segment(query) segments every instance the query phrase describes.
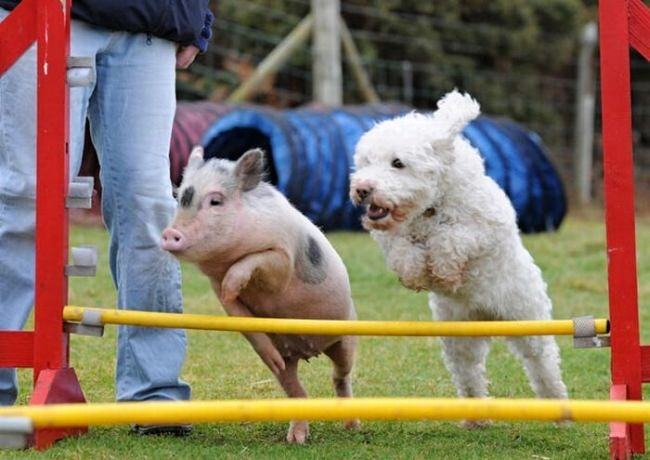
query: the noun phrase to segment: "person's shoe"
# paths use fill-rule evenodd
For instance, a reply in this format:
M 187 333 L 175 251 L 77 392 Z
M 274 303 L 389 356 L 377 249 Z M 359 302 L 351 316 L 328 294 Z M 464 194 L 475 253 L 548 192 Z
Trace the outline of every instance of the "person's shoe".
M 169 425 L 143 425 L 133 424 L 131 427 L 131 432 L 138 435 L 165 435 L 182 437 L 187 436 L 192 432 L 193 428 L 191 424 Z

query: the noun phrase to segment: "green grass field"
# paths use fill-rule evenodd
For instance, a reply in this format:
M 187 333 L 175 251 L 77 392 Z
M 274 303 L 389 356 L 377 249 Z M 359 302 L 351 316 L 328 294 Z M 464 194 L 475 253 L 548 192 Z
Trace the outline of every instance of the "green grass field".
M 606 424 L 577 424 L 561 427 L 545 423 L 497 423 L 485 430 L 465 431 L 452 422 L 365 422 L 360 432 L 345 432 L 339 423 L 314 423 L 307 446 L 290 446 L 283 443 L 287 427 L 284 423 L 214 424 L 197 426 L 188 438 L 140 437 L 129 434 L 128 427 L 97 428 L 84 437 L 65 440 L 46 452 L 1 452 L 3 458 L 41 457 L 46 458 L 148 458 L 152 459 L 183 458 L 438 458 L 485 459 L 520 458 L 587 459 L 608 457 Z M 607 291 L 605 267 L 604 228 L 600 217 L 570 218 L 558 233 L 525 237 L 525 242 L 542 269 L 548 283 L 557 319 L 582 315 L 607 316 Z M 439 341 L 432 338 L 361 338 L 353 381 L 356 396 L 454 396 L 454 388 L 441 360 Z M 284 395 L 246 341 L 236 333 L 189 332 L 189 349 L 183 377 L 192 384 L 194 399 L 279 398 Z M 425 294 L 408 292 L 385 267 L 378 248 L 368 235 L 361 233 L 331 233 L 329 237 L 347 264 L 360 320 L 430 320 Z M 104 339 L 74 336 L 72 343 L 72 360 L 90 402 L 108 402 L 114 399 L 115 329 L 108 327 Z M 560 337 L 564 377 L 572 398 L 607 398 L 609 386 L 609 350 L 573 349 L 570 337 Z M 100 247 L 101 256 L 97 278 L 76 278 L 71 283 L 70 302 L 77 305 L 112 307 L 116 298 L 107 268 L 107 233 L 96 229 L 76 228 L 72 233 L 73 244 L 94 244 Z M 492 396 L 518 398 L 533 396 L 520 365 L 507 351 L 502 339 L 494 341 L 488 364 Z M 224 314 L 203 276 L 192 266 L 184 266 L 184 290 L 187 313 Z M 311 396 L 331 397 L 329 360 L 322 358 L 301 365 L 302 379 Z M 650 220 L 644 219 L 638 227 L 640 305 L 647 305 L 650 298 Z M 23 390 L 19 402 L 26 403 L 31 372 L 20 372 Z M 649 310 L 641 307 L 642 320 L 648 325 Z M 650 340 L 650 329 L 646 329 L 643 337 Z

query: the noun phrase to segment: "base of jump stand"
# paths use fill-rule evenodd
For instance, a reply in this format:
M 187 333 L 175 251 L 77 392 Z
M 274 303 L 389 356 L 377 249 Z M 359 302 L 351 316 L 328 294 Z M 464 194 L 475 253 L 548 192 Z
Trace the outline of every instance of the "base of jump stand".
M 61 369 L 47 369 L 40 372 L 37 378 L 32 397 L 29 404 L 36 405 L 62 403 L 85 403 L 86 401 L 73 368 L 63 368 Z M 30 445 L 38 450 L 44 450 L 60 439 L 70 436 L 78 435 L 87 432 L 87 427 L 74 427 L 76 428 L 56 429 L 36 429 L 32 437 Z
M 643 454 L 645 450 L 644 447 L 644 436 L 643 425 L 618 422 L 612 422 L 610 426 L 609 444 L 610 450 L 610 459 L 615 460 L 627 460 L 632 459 L 633 454 Z M 611 386 L 610 393 L 610 400 L 624 401 L 628 399 L 626 385 L 621 384 Z

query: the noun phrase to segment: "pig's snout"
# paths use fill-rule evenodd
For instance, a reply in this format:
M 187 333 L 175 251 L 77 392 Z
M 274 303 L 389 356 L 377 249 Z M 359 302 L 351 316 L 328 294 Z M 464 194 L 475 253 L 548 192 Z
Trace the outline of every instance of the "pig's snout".
M 187 238 L 179 231 L 173 228 L 166 228 L 162 234 L 162 243 L 161 245 L 162 249 L 169 251 L 181 251 L 185 249 L 187 245 Z

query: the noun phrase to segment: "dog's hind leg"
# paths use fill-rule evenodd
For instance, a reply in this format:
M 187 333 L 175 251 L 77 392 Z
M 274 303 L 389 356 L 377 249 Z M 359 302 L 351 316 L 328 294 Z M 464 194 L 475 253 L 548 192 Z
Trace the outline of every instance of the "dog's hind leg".
M 490 343 L 490 339 L 486 337 L 472 338 L 448 338 L 442 338 L 443 350 L 443 356 L 445 365 L 451 374 L 459 397 L 484 398 L 488 396 L 488 382 L 485 365 Z M 461 422 L 461 426 L 469 429 L 480 428 L 490 425 L 490 421 L 476 420 L 465 420 Z
M 488 396 L 488 381 L 486 373 L 486 361 L 490 346 L 490 337 L 465 338 L 441 337 L 444 363 L 451 375 L 459 397 L 484 398 Z M 457 321 L 470 319 L 465 306 L 448 298 L 429 292 L 429 304 L 435 319 L 443 321 Z M 475 428 L 489 425 L 489 421 L 462 421 L 461 426 L 468 428 Z
M 543 398 L 556 398 L 565 399 L 568 397 L 566 387 L 561 376 L 559 350 L 554 337 L 548 336 L 533 336 L 529 337 L 523 337 L 509 338 L 508 343 L 510 350 L 522 360 L 525 370 L 531 386 L 538 397 Z
M 443 337 L 441 341 L 444 361 L 446 367 L 451 374 L 459 397 L 486 397 L 488 393 L 488 381 L 486 375 L 486 359 L 489 351 L 490 337 L 463 338 Z M 429 292 L 429 306 L 435 319 L 442 321 L 462 321 L 472 319 L 463 304 L 446 297 Z
M 483 398 L 488 396 L 488 380 L 486 374 L 486 360 L 490 344 L 490 339 L 486 337 L 472 338 L 455 338 L 447 337 L 442 339 L 444 363 L 451 375 L 459 397 L 472 397 Z

